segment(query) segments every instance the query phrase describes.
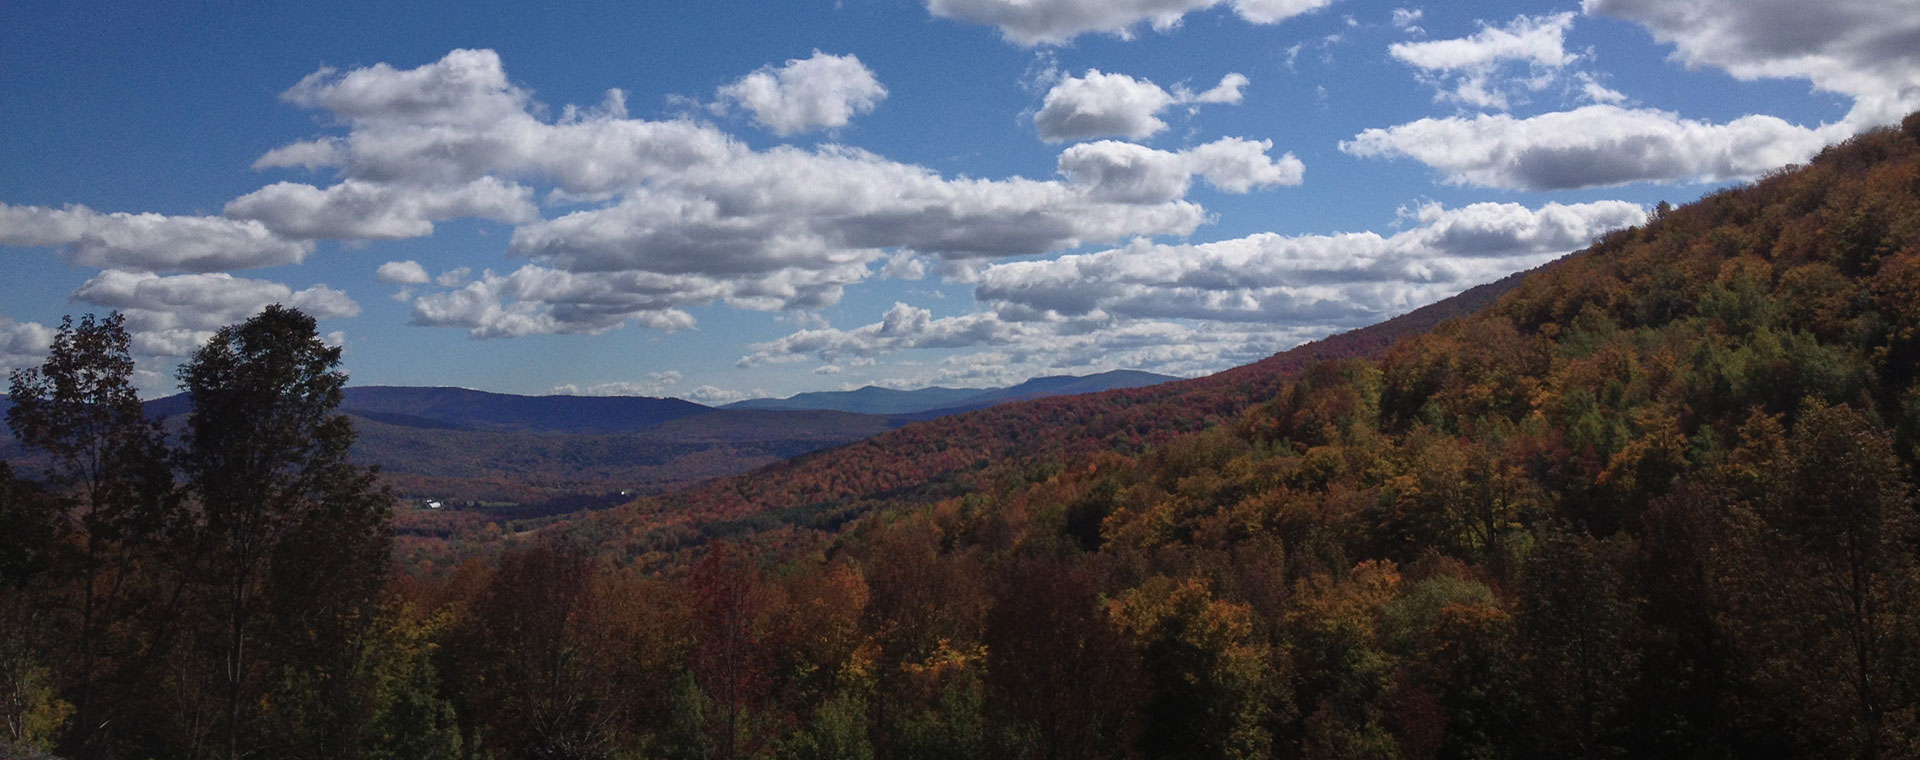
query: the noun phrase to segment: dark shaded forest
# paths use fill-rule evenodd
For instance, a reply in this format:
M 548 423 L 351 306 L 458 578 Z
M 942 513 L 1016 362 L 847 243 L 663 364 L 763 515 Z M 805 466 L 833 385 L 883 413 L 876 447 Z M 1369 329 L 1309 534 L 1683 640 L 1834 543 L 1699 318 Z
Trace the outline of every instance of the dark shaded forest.
M 281 308 L 223 332 L 180 373 L 195 403 L 186 438 L 168 445 L 113 395 L 115 320 L 67 325 L 47 368 L 14 377 L 14 431 L 63 462 L 43 483 L 0 477 L 0 714 L 15 754 L 76 757 L 659 758 L 1151 758 L 1912 757 L 1920 754 L 1920 572 L 1914 486 L 1920 439 L 1920 113 L 1899 129 L 1865 133 L 1799 167 L 1671 209 L 1529 276 L 1488 307 L 1370 350 L 1187 386 L 1009 406 L 912 426 L 879 438 L 515 538 L 389 562 L 388 497 L 343 456 L 352 435 L 338 416 L 338 354 L 312 338 L 312 321 Z

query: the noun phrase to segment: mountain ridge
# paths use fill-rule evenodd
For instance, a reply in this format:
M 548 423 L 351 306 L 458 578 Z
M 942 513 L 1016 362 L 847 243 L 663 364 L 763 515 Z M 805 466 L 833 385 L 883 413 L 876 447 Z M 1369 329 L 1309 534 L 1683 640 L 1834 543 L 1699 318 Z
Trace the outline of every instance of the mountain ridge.
M 1182 378 L 1143 371 L 1122 369 L 1087 375 L 1058 375 L 1035 377 L 1011 386 L 974 389 L 937 386 L 905 390 L 870 385 L 853 390 L 808 392 L 780 399 L 751 399 L 723 405 L 722 409 L 822 409 L 875 414 L 917 415 L 954 413 L 1008 402 L 1054 395 L 1072 395 L 1171 382 Z

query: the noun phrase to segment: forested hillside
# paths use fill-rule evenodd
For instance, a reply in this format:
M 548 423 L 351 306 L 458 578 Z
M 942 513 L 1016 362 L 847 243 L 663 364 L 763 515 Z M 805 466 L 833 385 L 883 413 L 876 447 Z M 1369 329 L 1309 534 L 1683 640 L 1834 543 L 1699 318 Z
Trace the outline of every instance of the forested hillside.
M 857 515 L 934 502 L 960 494 L 980 492 L 1045 476 L 1075 457 L 1097 452 L 1138 452 L 1224 420 L 1273 395 L 1287 377 L 1314 362 L 1337 358 L 1378 357 L 1399 338 L 1425 331 L 1444 320 L 1481 309 L 1522 281 L 1523 272 L 1381 323 L 1309 343 L 1253 364 L 1197 379 L 1076 396 L 1046 398 L 936 418 L 832 450 L 806 455 L 753 472 L 642 500 L 610 513 L 583 517 L 567 529 L 576 537 L 608 553 L 652 564 L 672 561 L 677 551 L 779 524 L 831 530 Z
M 1160 758 L 1909 757 L 1920 755 L 1920 570 L 1914 482 L 1920 450 L 1920 114 L 1826 150 L 1813 162 L 1654 216 L 1517 282 L 1207 379 L 959 414 L 498 544 L 453 567 L 407 554 L 376 596 L 317 580 L 297 560 L 308 549 L 337 566 L 346 542 L 282 544 L 250 608 L 222 601 L 220 578 L 182 556 L 175 534 L 93 532 L 0 543 L 4 667 L 8 742 L 103 757 L 654 758 Z M 51 496 L 6 477 L 0 519 L 37 531 Z M 198 467 L 181 493 L 178 537 L 230 535 L 194 515 L 213 469 Z M 318 489 L 313 527 L 350 514 L 364 480 Z M 94 608 L 95 578 L 130 578 L 142 604 Z M 79 648 L 65 630 L 99 630 L 96 647 Z

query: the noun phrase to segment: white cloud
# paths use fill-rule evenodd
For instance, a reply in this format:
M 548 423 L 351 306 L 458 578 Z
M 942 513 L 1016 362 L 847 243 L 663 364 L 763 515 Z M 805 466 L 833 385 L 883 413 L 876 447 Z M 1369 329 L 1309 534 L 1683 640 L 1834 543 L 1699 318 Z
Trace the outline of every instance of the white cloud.
M 1124 75 L 1088 70 L 1083 77 L 1066 77 L 1054 84 L 1044 97 L 1042 107 L 1033 118 L 1039 135 L 1049 142 L 1116 136 L 1139 140 L 1165 130 L 1168 125 L 1158 115 L 1175 104 L 1210 103 L 1238 104 L 1248 80 L 1243 74 L 1229 73 L 1213 89 L 1196 94 L 1181 87 L 1170 93 L 1153 82 Z
M 1121 136 L 1133 139 L 1143 139 L 1166 129 L 1168 125 L 1155 115 L 1175 102 L 1173 96 L 1154 83 L 1121 74 L 1107 74 L 1090 69 L 1083 77 L 1067 77 L 1050 89 L 1034 119 L 1040 136 L 1049 141 L 1056 141 L 1104 136 Z
M 669 330 L 690 328 L 694 318 L 675 307 L 690 301 L 709 301 L 728 295 L 726 284 L 695 276 L 678 277 L 632 272 L 585 276 L 529 264 L 506 276 L 487 271 L 478 279 L 450 292 L 425 295 L 415 299 L 412 321 L 416 325 L 464 327 L 476 338 L 517 337 L 541 333 L 600 334 L 634 320 L 648 327 Z
M 1750 178 L 1787 164 L 1805 161 L 1826 144 L 1845 135 L 1831 126 L 1812 129 L 1796 126 L 1772 116 L 1750 115 L 1722 125 L 1684 119 L 1670 112 L 1601 104 L 1520 119 L 1503 114 L 1424 119 L 1383 129 L 1369 129 L 1340 145 L 1341 150 L 1360 157 L 1411 157 L 1443 172 L 1448 183 L 1527 190 L 1552 190 L 1643 182 L 1710 182 Z
M 1144 22 L 1160 32 L 1174 29 L 1186 14 L 1226 4 L 1243 20 L 1258 24 L 1270 24 L 1328 6 L 1333 0 L 1104 0 L 927 0 L 927 8 L 934 16 L 997 27 L 1004 38 L 1019 45 L 1060 44 L 1086 33 L 1106 33 L 1129 39 L 1133 29 Z
M 1622 19 L 1645 25 L 1659 42 L 1676 45 L 1674 57 L 1687 65 L 1719 68 L 1740 79 L 1805 78 L 1817 89 L 1854 98 L 1855 104 L 1845 121 L 1850 131 L 1895 122 L 1920 106 L 1920 9 L 1908 0 L 1827 0 L 1813 5 L 1801 0 L 1583 0 L 1584 13 Z
M 1077 144 L 1063 152 L 1058 163 L 1060 172 L 1073 184 L 1086 187 L 1094 197 L 1115 202 L 1148 204 L 1163 203 L 1186 195 L 1192 175 L 1202 176 L 1217 189 L 1233 193 L 1246 193 L 1257 187 L 1301 184 L 1305 166 L 1290 153 L 1275 161 L 1265 154 L 1272 142 L 1228 138 L 1180 152 L 1162 151 L 1131 143 L 1108 141 Z
M 1246 193 L 1256 188 L 1283 185 L 1299 185 L 1303 181 L 1304 164 L 1289 152 L 1277 160 L 1269 159 L 1265 152 L 1273 147 L 1270 140 L 1251 141 L 1239 138 L 1226 138 L 1183 151 L 1191 171 L 1201 176 L 1213 187 L 1228 193 Z
M 1428 204 L 1413 214 L 1419 226 L 1386 237 L 1372 232 L 1294 236 L 1263 233 L 1238 239 L 1193 245 L 1163 245 L 1141 242 L 1122 248 L 1043 261 L 998 263 L 982 273 L 975 298 L 1043 317 L 1105 314 L 1123 318 L 1198 319 L 1285 324 L 1365 325 L 1580 248 L 1605 231 L 1643 221 L 1645 211 L 1631 203 L 1609 201 L 1575 205 L 1548 204 L 1534 211 L 1515 204 L 1479 203 L 1451 210 Z
M 838 376 L 848 367 L 875 367 L 875 357 L 904 350 L 988 348 L 980 352 L 952 354 L 933 366 L 905 362 L 888 365 L 884 371 L 895 375 L 866 381 L 884 387 L 924 387 L 930 385 L 973 387 L 1010 385 L 1037 376 L 1053 374 L 1084 374 L 1122 368 L 1145 369 L 1176 375 L 1194 375 L 1251 362 L 1333 330 L 1331 325 L 1284 326 L 1118 319 L 1099 313 L 1080 318 L 1011 316 L 996 310 L 936 319 L 914 307 L 897 303 L 880 322 L 846 330 L 826 329 L 801 331 L 778 340 L 753 345 L 738 364 L 748 367 L 816 359 L 826 362 L 813 373 Z
M 724 389 L 709 384 L 696 387 L 685 395 L 686 400 L 708 405 L 715 406 L 753 398 L 760 398 L 770 396 L 766 391 L 758 388 L 748 391 Z
M 1582 98 L 1592 103 L 1601 104 L 1619 104 L 1629 100 L 1626 95 L 1602 85 L 1594 75 L 1586 72 L 1581 72 L 1575 76 L 1580 86 L 1580 94 Z
M 1397 43 L 1388 47 L 1391 56 L 1420 70 L 1422 77 L 1438 89 L 1438 98 L 1477 107 L 1506 109 L 1517 92 L 1541 90 L 1555 81 L 1554 72 L 1577 61 L 1580 57 L 1565 50 L 1564 36 L 1574 20 L 1573 12 L 1536 16 L 1519 16 L 1502 28 L 1483 24 L 1480 31 L 1466 38 Z M 1512 63 L 1524 67 L 1523 73 L 1506 76 Z
M 765 67 L 718 89 L 719 106 L 730 104 L 750 111 L 755 122 L 782 136 L 815 130 L 845 127 L 854 115 L 869 113 L 889 94 L 869 69 L 853 55 L 835 56 L 816 51 L 808 59 L 790 59 L 781 68 Z
M 41 366 L 55 337 L 55 330 L 35 322 L 19 322 L 4 316 L 0 316 L 0 376 L 15 370 Z
M 402 71 L 383 63 L 341 74 L 337 69 L 324 68 L 307 76 L 281 96 L 283 100 L 303 107 L 323 109 L 349 121 L 361 123 L 389 122 L 456 126 L 488 124 L 518 116 L 529 100 L 526 92 L 509 83 L 495 53 L 490 50 L 455 50 L 433 65 Z
M 405 261 L 392 261 L 382 264 L 376 272 L 376 278 L 382 282 L 397 284 L 425 284 L 431 280 L 423 266 L 416 261 L 407 260 Z
M 1042 332 L 1044 328 L 1000 320 L 993 312 L 980 312 L 954 317 L 935 319 L 929 310 L 896 302 L 879 322 L 850 330 L 827 328 L 801 330 L 781 339 L 751 346 L 755 353 L 742 358 L 738 364 L 744 367 L 793 361 L 812 354 L 831 364 L 845 358 L 868 358 L 907 349 L 946 348 L 1009 344 Z
M 101 213 L 77 204 L 58 209 L 39 206 L 12 206 L 0 202 L 0 245 L 39 247 L 61 247 L 67 260 L 76 266 L 194 272 L 273 266 L 300 262 L 313 249 L 310 242 L 283 239 L 258 222 L 194 216 L 170 216 L 152 213 Z
M 1394 27 L 1415 34 L 1424 33 L 1424 29 L 1417 25 L 1424 15 L 1424 10 L 1418 9 L 1395 8 L 1391 13 L 1391 22 Z
M 1149 209 L 1115 204 L 1063 183 L 1026 180 L 949 180 L 920 167 L 894 163 L 853 148 L 811 151 L 784 147 L 748 154 L 695 180 L 701 184 L 696 192 L 644 188 L 628 191 L 619 203 L 520 227 L 513 236 L 512 251 L 576 271 L 643 270 L 660 273 L 756 274 L 796 267 L 830 270 L 878 259 L 883 248 L 902 248 L 960 258 L 1030 254 L 1074 247 L 1088 240 L 1112 240 L 1135 234 L 1187 234 L 1205 219 L 1202 209 L 1176 199 Z
M 904 251 L 939 262 L 1039 254 L 1143 236 L 1188 234 L 1209 218 L 1203 208 L 1176 195 L 1152 204 L 1115 201 L 1086 184 L 1057 180 L 947 178 L 926 168 L 835 145 L 754 150 L 706 123 L 631 119 L 617 90 L 595 109 L 564 108 L 559 119 L 544 122 L 527 92 L 511 84 L 492 51 L 460 51 L 412 71 L 378 66 L 347 72 L 322 70 L 288 92 L 288 101 L 328 110 L 349 131 L 268 152 L 256 165 L 338 169 L 344 180 L 325 190 L 294 185 L 280 191 L 312 201 L 291 206 L 322 211 L 275 216 L 290 232 L 399 235 L 428 232 L 432 222 L 459 214 L 517 220 L 508 251 L 532 262 L 515 273 L 474 283 L 440 282 L 453 291 L 418 295 L 413 319 L 418 324 L 463 326 L 479 337 L 609 330 L 629 319 L 671 329 L 692 324 L 683 307 L 718 301 L 753 309 L 814 309 L 837 302 L 842 288 L 874 275 L 874 266 Z M 1270 160 L 1243 147 L 1196 170 L 1222 188 L 1249 188 L 1284 182 L 1297 171 L 1291 158 Z M 551 200 L 592 204 L 555 218 L 525 219 L 524 186 L 552 185 Z M 333 196 L 376 199 L 348 214 L 324 214 Z M 1186 97 L 1230 100 L 1242 85 L 1232 76 L 1210 92 Z M 854 60 L 816 55 L 814 62 L 857 64 Z
M 435 221 L 466 217 L 490 219 L 509 223 L 530 221 L 540 216 L 529 188 L 488 176 L 458 186 L 415 187 L 350 179 L 323 189 L 302 183 L 278 182 L 230 201 L 223 210 L 227 218 L 258 221 L 277 234 L 292 239 L 395 239 L 432 235 Z
M 1249 83 L 1249 79 L 1240 73 L 1229 73 L 1214 87 L 1206 91 L 1196 94 L 1188 92 L 1184 88 L 1176 87 L 1175 92 L 1177 100 L 1184 103 L 1228 104 L 1239 104 L 1244 100 L 1243 90 Z
M 752 347 L 738 364 L 750 367 L 815 359 L 835 368 L 910 349 L 989 350 L 946 358 L 937 373 L 902 380 L 909 383 L 991 384 L 1051 372 L 1090 372 L 1127 366 L 1189 376 L 1250 361 L 1335 330 L 1369 324 L 1581 248 L 1605 231 L 1644 221 L 1645 210 L 1629 202 L 1608 201 L 1576 205 L 1548 204 L 1535 210 L 1514 204 L 1480 203 L 1450 210 L 1431 203 L 1406 213 L 1415 226 L 1387 237 L 1372 232 L 1287 237 L 1268 233 L 1199 245 L 1158 245 L 1142 241 L 1123 248 L 1044 261 L 993 264 L 980 273 L 975 295 L 986 310 L 936 319 L 928 309 L 897 302 L 879 322 L 849 329 L 806 329 Z
M 165 275 L 107 270 L 87 281 L 71 294 L 74 300 L 121 311 L 125 315 L 135 354 L 178 357 L 190 355 L 209 339 L 217 328 L 247 319 L 269 304 L 280 303 L 295 307 L 317 319 L 356 317 L 361 308 L 344 293 L 320 284 L 297 292 L 282 283 L 234 277 L 226 273 Z
M 582 386 L 571 384 L 554 386 L 551 392 L 560 395 L 591 396 L 631 396 L 662 397 L 668 395 L 669 390 L 683 378 L 680 372 L 668 370 L 648 373 L 639 381 L 611 381 Z
M 1556 68 L 1565 66 L 1578 59 L 1564 50 L 1564 34 L 1571 25 L 1574 13 L 1563 13 L 1531 17 L 1519 16 L 1503 28 L 1483 24 L 1482 30 L 1470 37 L 1394 44 L 1388 50 L 1393 57 L 1421 69 L 1444 72 L 1475 69 L 1506 61 L 1520 61 Z

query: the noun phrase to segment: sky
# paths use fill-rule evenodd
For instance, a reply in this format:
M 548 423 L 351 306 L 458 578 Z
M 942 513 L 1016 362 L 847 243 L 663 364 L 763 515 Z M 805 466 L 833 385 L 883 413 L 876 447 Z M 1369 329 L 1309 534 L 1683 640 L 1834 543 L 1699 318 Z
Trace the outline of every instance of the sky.
M 981 387 L 1124 368 L 1198 377 L 1330 334 L 1373 323 L 1579 249 L 1607 230 L 1640 223 L 1658 201 L 1680 203 L 1813 157 L 1823 146 L 1920 110 L 1920 0 L 1587 0 L 1475 3 L 1348 0 L 718 0 L 694 3 L 298 2 L 201 4 L 12 0 L 0 5 L 0 370 L 39 365 L 63 315 L 125 313 L 144 395 L 173 393 L 175 368 L 215 331 L 277 301 L 313 315 L 356 385 L 462 386 L 505 393 L 675 396 L 706 403 L 871 385 Z

